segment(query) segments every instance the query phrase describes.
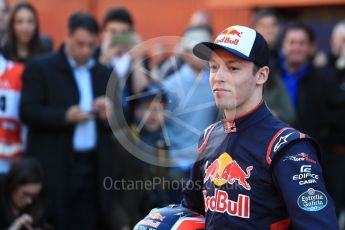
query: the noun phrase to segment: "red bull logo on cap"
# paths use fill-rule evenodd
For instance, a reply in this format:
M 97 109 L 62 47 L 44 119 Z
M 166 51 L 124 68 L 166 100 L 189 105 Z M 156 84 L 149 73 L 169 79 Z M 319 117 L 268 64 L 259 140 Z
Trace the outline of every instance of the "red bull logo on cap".
M 227 183 L 230 184 L 234 184 L 236 180 L 240 185 L 247 190 L 251 190 L 251 187 L 247 180 L 251 176 L 251 172 L 254 166 L 248 166 L 245 171 L 240 167 L 238 163 L 234 160 L 232 158 L 228 153 L 225 152 L 222 154 L 207 167 L 207 162 L 205 166 L 205 170 L 204 183 L 210 180 L 217 186 L 221 186 Z
M 219 34 L 226 35 L 234 35 L 240 37 L 241 37 L 242 32 L 239 32 L 238 30 L 230 28 L 228 28 L 224 30 Z
M 214 42 L 215 43 L 219 44 L 222 43 L 226 43 L 236 45 L 238 44 L 241 38 L 243 32 L 239 32 L 241 31 L 235 29 L 231 27 L 224 30 L 219 34 Z

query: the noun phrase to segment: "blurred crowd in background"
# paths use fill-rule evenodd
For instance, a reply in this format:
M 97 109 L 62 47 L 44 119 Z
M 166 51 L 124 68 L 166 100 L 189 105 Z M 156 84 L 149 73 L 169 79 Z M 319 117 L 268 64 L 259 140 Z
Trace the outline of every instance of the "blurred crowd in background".
M 211 18 L 206 11 L 196 11 L 190 18 L 178 40 L 172 38 L 158 39 L 147 47 L 136 31 L 135 23 L 131 14 L 126 8 L 115 6 L 107 11 L 102 20 L 98 22 L 90 13 L 76 12 L 71 15 L 66 26 L 67 35 L 63 44 L 56 45 L 51 37 L 40 32 L 37 13 L 34 5 L 27 2 L 11 5 L 5 0 L 0 1 L 0 229 L 130 229 L 153 208 L 180 202 L 182 187 L 172 188 L 162 183 L 147 189 L 128 186 L 130 181 L 143 181 L 158 178 L 168 181 L 187 181 L 190 167 L 197 156 L 198 141 L 208 126 L 223 117 L 223 113 L 216 108 L 209 82 L 209 71 L 207 63 L 196 58 L 192 52 L 193 46 L 200 42 L 214 40 L 219 31 L 214 31 Z M 272 113 L 293 127 L 313 137 L 319 142 L 323 152 L 321 160 L 328 189 L 335 202 L 340 224 L 344 223 L 345 199 L 345 69 L 345 19 L 336 23 L 329 38 L 331 53 L 326 53 L 318 49 L 317 38 L 311 26 L 301 21 L 285 22 L 277 10 L 269 8 L 258 8 L 253 15 L 251 26 L 263 35 L 270 47 L 270 75 L 264 90 L 265 101 Z M 107 88 L 112 77 L 115 81 L 114 87 Z

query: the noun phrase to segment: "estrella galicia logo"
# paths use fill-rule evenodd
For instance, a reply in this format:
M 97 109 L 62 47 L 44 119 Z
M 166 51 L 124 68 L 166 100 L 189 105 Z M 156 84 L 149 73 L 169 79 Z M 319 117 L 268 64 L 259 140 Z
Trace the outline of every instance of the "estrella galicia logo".
M 326 196 L 323 192 L 316 190 L 312 188 L 309 188 L 309 189 L 300 195 L 297 202 L 299 207 L 304 210 L 307 211 L 317 211 L 321 210 L 327 205 L 328 201 Z

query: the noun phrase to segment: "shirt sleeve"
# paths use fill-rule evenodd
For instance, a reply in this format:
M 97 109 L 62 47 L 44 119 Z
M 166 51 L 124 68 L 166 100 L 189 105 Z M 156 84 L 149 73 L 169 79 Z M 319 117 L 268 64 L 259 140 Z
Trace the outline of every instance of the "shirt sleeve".
M 187 182 L 186 186 L 183 190 L 182 195 L 182 206 L 193 210 L 199 213 L 200 214 L 204 215 L 204 203 L 202 193 L 202 185 L 203 187 L 202 178 L 200 172 L 200 161 L 196 161 L 193 166 L 191 172 L 190 178 Z
M 200 154 L 193 165 L 191 171 L 190 176 L 182 193 L 182 206 L 193 210 L 200 214 L 205 215 L 204 206 L 204 202 L 202 193 L 203 185 L 203 181 L 201 171 L 201 165 L 202 159 L 201 154 Z M 200 139 L 199 141 L 199 145 L 200 147 L 200 143 L 202 139 Z
M 67 128 L 71 127 L 66 123 L 66 118 L 67 106 L 63 107 L 48 105 L 46 101 L 48 100 L 47 98 L 46 91 L 48 90 L 46 86 L 45 79 L 46 73 L 42 70 L 43 68 L 39 65 L 45 65 L 38 60 L 41 60 L 36 58 L 28 62 L 23 73 L 23 83 L 21 95 L 20 110 L 20 116 L 24 123 L 25 123 L 31 127 L 46 128 L 56 129 Z
M 326 190 L 324 180 L 322 176 L 322 170 L 318 160 L 317 152 L 314 146 L 310 143 L 306 141 L 299 141 L 283 149 L 281 154 L 274 159 L 272 166 L 273 178 L 282 195 L 286 205 L 288 212 L 290 216 L 293 229 L 311 229 L 315 230 L 332 229 L 339 229 L 334 205 L 333 201 Z

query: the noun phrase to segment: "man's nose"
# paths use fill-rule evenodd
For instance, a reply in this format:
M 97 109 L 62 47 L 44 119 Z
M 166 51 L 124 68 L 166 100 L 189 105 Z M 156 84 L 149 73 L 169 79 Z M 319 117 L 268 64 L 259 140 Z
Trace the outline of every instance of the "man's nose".
M 91 54 L 92 50 L 92 48 L 90 46 L 86 45 L 83 47 L 83 53 L 85 56 L 89 56 Z
M 225 69 L 227 68 L 224 67 L 220 67 L 216 74 L 215 79 L 217 81 L 225 81 L 226 77 L 230 77 L 226 75 L 229 75 L 227 74 Z

